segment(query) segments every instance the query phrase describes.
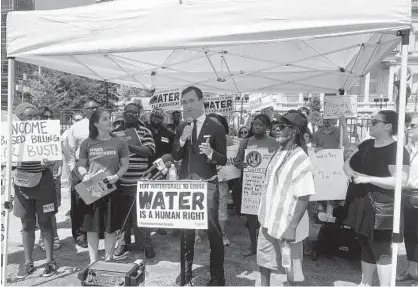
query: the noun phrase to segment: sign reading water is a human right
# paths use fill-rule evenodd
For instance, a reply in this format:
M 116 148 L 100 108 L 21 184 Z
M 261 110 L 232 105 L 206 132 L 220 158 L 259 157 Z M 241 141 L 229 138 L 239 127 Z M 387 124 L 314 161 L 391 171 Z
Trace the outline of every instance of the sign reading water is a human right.
M 247 214 L 257 215 L 262 193 L 262 188 L 264 184 L 266 170 L 272 154 L 265 147 L 264 149 L 260 148 L 256 149 L 252 148 L 245 149 L 245 161 L 248 166 L 244 170 L 243 176 L 242 191 L 243 191 L 241 209 L 242 213 Z
M 1 137 L 1 159 L 2 163 L 7 161 L 7 151 L 8 131 L 10 127 L 12 130 L 12 161 L 17 162 L 38 161 L 45 160 L 53 161 L 62 159 L 62 153 L 60 135 L 60 120 L 41 120 L 39 121 L 14 121 L 10 124 L 5 122 L 1 123 L 2 130 Z
M 323 119 L 337 119 L 343 116 L 346 118 L 352 118 L 357 117 L 357 97 L 353 95 L 347 96 L 342 96 L 324 95 L 324 112 Z
M 194 180 L 171 181 L 163 180 L 158 181 L 139 181 L 137 187 L 137 222 L 139 227 L 156 228 L 193 229 L 208 229 L 207 202 L 207 182 Z
M 223 96 L 209 97 L 205 98 L 204 102 L 205 112 L 207 114 L 211 113 L 224 114 L 228 114 L 232 112 L 233 112 L 233 96 L 231 95 L 226 95 L 228 96 Z
M 149 103 L 152 107 L 153 108 L 160 108 L 164 110 L 172 110 L 181 109 L 181 90 L 177 89 L 173 89 L 169 90 L 164 90 L 156 91 L 152 97 L 151 98 Z

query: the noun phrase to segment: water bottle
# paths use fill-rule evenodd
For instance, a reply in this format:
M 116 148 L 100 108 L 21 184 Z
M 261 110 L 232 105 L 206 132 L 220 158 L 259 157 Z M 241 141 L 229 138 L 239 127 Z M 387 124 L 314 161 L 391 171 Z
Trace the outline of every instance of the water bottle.
M 171 164 L 171 167 L 169 168 L 168 177 L 169 180 L 174 180 L 174 181 L 178 179 L 177 176 L 177 172 L 176 168 L 174 164 Z
M 290 268 L 291 264 L 291 251 L 290 246 L 288 242 L 284 242 L 284 244 L 281 250 L 282 262 L 282 264 L 283 268 L 287 269 Z

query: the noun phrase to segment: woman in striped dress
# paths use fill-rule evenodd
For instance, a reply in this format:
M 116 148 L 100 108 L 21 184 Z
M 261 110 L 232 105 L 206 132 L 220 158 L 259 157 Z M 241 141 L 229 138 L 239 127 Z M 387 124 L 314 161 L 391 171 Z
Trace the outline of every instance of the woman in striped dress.
M 315 194 L 313 177 L 310 160 L 306 152 L 306 145 L 303 140 L 308 120 L 300 113 L 296 111 L 287 113 L 279 119 L 277 139 L 281 147 L 273 156 L 267 169 L 266 180 L 260 204 L 258 217 L 261 227 L 258 240 L 257 262 L 260 267 L 261 279 L 261 286 L 269 286 L 271 270 L 278 270 L 282 251 L 285 245 L 290 245 L 290 252 L 291 262 L 290 267 L 286 269 L 287 279 L 290 284 L 304 281 L 302 269 L 302 241 L 309 235 L 309 223 L 307 209 L 310 195 Z

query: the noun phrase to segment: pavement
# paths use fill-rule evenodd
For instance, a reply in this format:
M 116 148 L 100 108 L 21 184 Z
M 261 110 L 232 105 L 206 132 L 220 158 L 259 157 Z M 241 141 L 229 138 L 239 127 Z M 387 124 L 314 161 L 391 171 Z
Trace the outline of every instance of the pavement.
M 19 286 L 80 286 L 76 273 L 89 264 L 88 250 L 76 246 L 71 235 L 71 226 L 69 214 L 70 198 L 68 189 L 63 188 L 62 193 L 62 205 L 57 215 L 58 231 L 61 242 L 61 247 L 54 256 L 59 266 L 58 272 L 50 278 L 41 277 L 46 254 L 37 248 L 34 252 L 34 264 L 37 269 L 34 273 L 23 280 L 16 279 L 16 274 L 20 264 L 24 259 L 23 248 L 21 242 L 21 224 L 19 219 L 11 215 L 8 248 L 8 284 Z M 225 273 L 227 285 L 234 286 L 260 286 L 260 276 L 255 256 L 245 258 L 241 255 L 246 251 L 250 243 L 248 233 L 245 227 L 245 222 L 237 216 L 229 216 L 226 232 L 231 242 L 231 246 L 225 248 Z M 146 259 L 144 255 L 134 249 L 128 256 L 119 262 L 133 262 L 139 258 L 144 260 L 146 265 L 146 280 L 145 285 L 154 286 L 165 286 L 178 284 L 180 268 L 179 259 L 179 238 L 170 234 L 162 236 L 157 233 L 151 234 L 156 253 L 156 257 L 152 259 Z M 318 261 L 313 261 L 309 256 L 305 256 L 303 266 L 305 278 L 304 286 L 354 286 L 360 283 L 361 277 L 361 267 L 359 262 L 353 262 L 340 257 L 330 257 L 320 256 Z M 210 250 L 207 238 L 203 237 L 202 243 L 196 244 L 195 251 L 194 272 L 194 286 L 205 286 L 209 279 L 209 256 Z M 286 280 L 284 269 L 272 274 L 271 284 L 277 286 L 283 286 Z M 406 262 L 404 248 L 401 244 L 398 271 L 404 269 Z M 104 256 L 104 247 L 102 239 L 99 245 L 101 256 Z M 374 286 L 379 286 L 376 273 Z M 39 240 L 39 230 L 35 237 Z

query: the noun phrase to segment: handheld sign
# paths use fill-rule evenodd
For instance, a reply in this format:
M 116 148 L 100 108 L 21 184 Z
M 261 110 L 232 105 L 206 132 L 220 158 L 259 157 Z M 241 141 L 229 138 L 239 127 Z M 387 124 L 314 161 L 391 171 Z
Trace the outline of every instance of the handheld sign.
M 76 190 L 85 203 L 88 205 L 96 201 L 112 192 L 116 190 L 116 185 L 107 183 L 103 180 L 109 175 L 103 172 L 100 172 L 95 175 L 91 177 L 88 181 L 82 182 L 75 186 Z
M 222 166 L 218 172 L 218 177 L 219 181 L 227 181 L 232 179 L 239 178 L 241 175 L 241 171 L 235 167 L 235 159 L 239 149 L 239 144 L 233 144 L 235 145 L 228 146 L 227 149 L 227 162 L 225 166 Z
M 149 103 L 152 107 L 153 108 L 160 108 L 164 110 L 171 110 L 180 109 L 181 107 L 181 91 L 177 89 L 173 89 L 171 90 L 166 90 L 156 91 L 152 97 L 151 98 Z
M 211 113 L 224 114 L 229 114 L 234 111 L 233 110 L 233 98 L 232 94 L 231 96 L 227 96 L 209 97 L 204 100 L 205 113 L 207 114 Z
M 8 132 L 10 127 L 12 130 L 12 162 L 40 161 L 44 159 L 51 161 L 62 160 L 62 153 L 60 135 L 60 120 L 41 120 L 39 121 L 15 121 L 11 123 L 1 122 L 1 159 L 2 163 L 6 163 Z
M 312 150 L 308 151 L 312 166 L 316 194 L 310 197 L 310 201 L 345 200 L 348 184 L 348 179 L 345 174 L 343 168 L 344 163 L 343 158 L 343 151 L 339 149 L 325 149 L 319 151 L 316 153 Z
M 244 169 L 243 180 L 242 189 L 243 187 L 242 204 L 241 211 L 245 214 L 250 214 L 257 215 L 262 193 L 262 188 L 264 184 L 265 176 L 266 171 L 272 155 L 267 149 L 252 149 L 250 148 L 245 150 L 245 160 L 248 165 L 248 167 Z
M 343 116 L 346 118 L 350 118 L 357 117 L 357 100 L 356 96 L 324 96 L 324 114 L 323 119 L 337 119 Z
M 207 182 L 194 180 L 171 181 L 163 180 L 161 181 L 139 181 L 137 186 L 137 222 L 139 227 L 156 228 L 196 229 L 208 229 L 207 192 Z

